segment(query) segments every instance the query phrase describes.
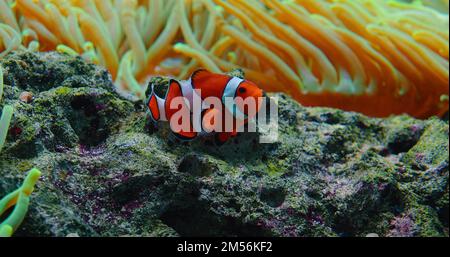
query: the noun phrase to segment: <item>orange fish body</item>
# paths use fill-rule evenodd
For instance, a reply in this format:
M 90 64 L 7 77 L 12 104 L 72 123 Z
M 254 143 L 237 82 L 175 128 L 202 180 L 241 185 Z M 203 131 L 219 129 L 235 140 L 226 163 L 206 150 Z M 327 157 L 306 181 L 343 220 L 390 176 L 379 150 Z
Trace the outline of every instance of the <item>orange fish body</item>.
M 149 109 L 151 118 L 155 121 L 170 121 L 172 132 L 179 138 L 183 140 L 191 140 L 201 135 L 212 133 L 216 133 L 216 139 L 222 144 L 231 137 L 237 135 L 237 129 L 245 125 L 251 118 L 255 117 L 261 106 L 263 91 L 256 85 L 252 82 L 236 77 L 211 73 L 205 70 L 197 70 L 188 80 L 180 81 L 172 79 L 165 95 L 158 95 L 155 91 L 152 84 L 152 89 L 147 101 L 147 106 Z M 196 104 L 200 103 L 198 107 L 201 112 L 198 114 L 192 111 L 196 109 Z M 181 129 L 176 126 L 184 124 Z M 249 103 L 255 103 L 252 105 L 245 105 Z M 184 117 L 185 124 L 182 122 Z

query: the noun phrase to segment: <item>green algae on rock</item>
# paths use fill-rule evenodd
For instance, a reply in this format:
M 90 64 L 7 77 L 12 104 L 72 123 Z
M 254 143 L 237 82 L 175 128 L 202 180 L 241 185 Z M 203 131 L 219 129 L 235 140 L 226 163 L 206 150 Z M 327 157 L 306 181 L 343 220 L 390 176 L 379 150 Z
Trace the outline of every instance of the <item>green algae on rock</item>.
M 54 53 L 14 52 L 0 61 L 5 73 L 4 103 L 14 106 L 15 113 L 0 161 L 0 196 L 16 188 L 24 171 L 34 166 L 41 168 L 43 178 L 33 194 L 29 212 L 16 236 L 154 236 L 363 236 L 373 233 L 382 236 L 448 236 L 448 170 L 448 122 L 437 119 L 419 120 L 404 116 L 381 119 L 369 118 L 359 114 L 326 108 L 305 108 L 283 94 L 277 94 L 279 110 L 279 141 L 271 144 L 260 144 L 256 133 L 243 133 L 221 147 L 211 145 L 208 139 L 201 139 L 187 144 L 168 141 L 168 130 L 163 127 L 155 128 L 149 125 L 144 106 L 125 99 L 115 92 L 107 72 L 78 58 Z M 28 103 L 19 101 L 22 91 L 32 92 L 34 99 Z

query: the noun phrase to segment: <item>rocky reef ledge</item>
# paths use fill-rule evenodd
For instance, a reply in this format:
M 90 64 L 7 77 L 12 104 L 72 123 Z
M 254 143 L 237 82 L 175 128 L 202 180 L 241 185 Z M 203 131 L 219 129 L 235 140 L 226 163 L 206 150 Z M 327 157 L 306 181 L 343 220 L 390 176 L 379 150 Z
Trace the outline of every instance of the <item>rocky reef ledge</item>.
M 279 143 L 260 144 L 256 133 L 242 134 L 219 148 L 206 140 L 199 140 L 190 144 L 170 143 L 165 129 L 149 130 L 144 105 L 126 100 L 116 93 L 106 70 L 73 57 L 52 53 L 13 52 L 0 61 L 4 68 L 5 92 L 0 106 L 11 104 L 16 109 L 0 160 L 0 198 L 17 188 L 30 168 L 37 166 L 43 173 L 31 198 L 30 211 L 15 236 L 326 236 L 365 236 L 372 233 L 382 236 L 448 236 L 449 208 L 449 122 L 435 118 L 419 120 L 404 116 L 381 119 L 369 118 L 359 114 L 326 108 L 306 108 L 284 95 L 279 94 Z

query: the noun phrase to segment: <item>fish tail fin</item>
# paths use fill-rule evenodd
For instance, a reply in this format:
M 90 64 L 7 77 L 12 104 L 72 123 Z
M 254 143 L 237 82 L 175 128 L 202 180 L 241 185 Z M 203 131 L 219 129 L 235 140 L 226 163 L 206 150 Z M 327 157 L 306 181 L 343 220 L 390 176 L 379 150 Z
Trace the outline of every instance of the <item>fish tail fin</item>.
M 154 83 L 150 82 L 149 82 L 146 89 L 145 94 L 146 99 L 145 104 L 148 105 L 148 103 L 152 94 L 153 94 L 154 90 Z
M 161 116 L 159 108 L 158 103 L 157 97 L 153 90 L 153 84 L 150 86 L 152 87 L 146 103 L 147 108 L 148 107 L 152 120 L 156 122 L 160 120 Z

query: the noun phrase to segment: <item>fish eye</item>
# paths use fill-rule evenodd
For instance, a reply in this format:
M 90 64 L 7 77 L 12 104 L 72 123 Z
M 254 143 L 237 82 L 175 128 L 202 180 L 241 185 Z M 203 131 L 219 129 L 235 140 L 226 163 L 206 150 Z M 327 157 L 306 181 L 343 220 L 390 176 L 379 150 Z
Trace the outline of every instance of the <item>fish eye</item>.
M 239 88 L 239 93 L 245 93 L 246 92 L 246 88 L 242 87 Z

